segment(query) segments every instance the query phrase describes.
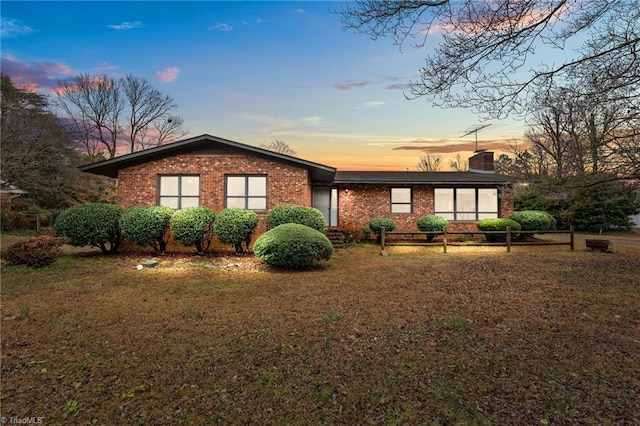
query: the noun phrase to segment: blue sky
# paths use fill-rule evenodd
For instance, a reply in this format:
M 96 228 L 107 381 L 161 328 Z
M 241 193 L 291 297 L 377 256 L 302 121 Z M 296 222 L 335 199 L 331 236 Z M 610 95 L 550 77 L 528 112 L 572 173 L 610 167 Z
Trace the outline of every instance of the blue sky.
M 347 170 L 414 170 L 421 156 L 441 152 L 448 158 L 458 152 L 466 159 L 476 145 L 473 135 L 460 138 L 465 131 L 481 123 L 471 110 L 434 108 L 426 99 L 405 100 L 406 84 L 417 77 L 428 47 L 418 50 L 406 46 L 401 50 L 388 39 L 370 40 L 368 36 L 342 30 L 339 16 L 331 11 L 339 9 L 341 2 L 171 2 L 57 2 L 3 1 L 1 6 L 2 24 L 2 71 L 10 75 L 17 86 L 28 85 L 48 93 L 57 81 L 82 73 L 103 74 L 116 77 L 129 73 L 146 78 L 158 89 L 175 100 L 190 136 L 206 133 L 257 146 L 281 139 L 292 147 L 299 157 Z M 513 120 L 494 122 L 478 134 L 479 147 L 497 150 L 523 135 L 523 123 Z

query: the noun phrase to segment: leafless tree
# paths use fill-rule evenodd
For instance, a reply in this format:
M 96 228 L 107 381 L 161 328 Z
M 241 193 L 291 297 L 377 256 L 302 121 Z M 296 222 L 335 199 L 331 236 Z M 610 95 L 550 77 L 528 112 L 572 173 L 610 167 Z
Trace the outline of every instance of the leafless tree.
M 61 122 L 92 159 L 105 150 L 108 158 L 113 158 L 121 151 L 120 146 L 126 146 L 126 152 L 132 152 L 172 140 L 187 133 L 182 129 L 183 119 L 172 113 L 177 107 L 170 97 L 161 93 L 150 85 L 147 80 L 129 74 L 117 80 L 110 78 L 105 75 L 97 76 L 81 74 L 70 80 L 60 81 L 56 90 L 56 104 Z
M 464 160 L 461 156 L 460 153 L 457 153 L 455 159 L 449 160 L 449 167 L 453 170 L 459 172 L 468 171 L 469 167 L 468 160 Z
M 262 148 L 282 154 L 293 156 L 296 154 L 296 151 L 290 148 L 288 144 L 280 140 L 275 140 L 268 144 L 264 144 L 260 145 Z
M 185 135 L 179 130 L 183 120 L 170 114 L 178 107 L 168 95 L 164 95 L 156 89 L 145 79 L 128 74 L 120 80 L 120 86 L 127 102 L 126 109 L 128 128 L 128 138 L 131 153 L 148 146 L 144 139 L 152 132 L 154 144 L 159 145 L 161 141 L 170 138 L 177 129 L 179 135 Z M 158 126 L 164 131 L 159 132 Z M 162 139 L 158 137 L 161 133 Z
M 638 170 L 634 167 L 640 154 L 635 147 L 635 140 L 640 131 L 637 126 L 640 121 L 640 88 L 625 87 L 612 89 L 598 97 L 583 94 L 585 86 L 598 84 L 599 69 L 591 69 L 592 77 L 587 80 L 581 78 L 562 87 L 555 86 L 534 97 L 529 107 L 532 111 L 527 118 L 529 127 L 525 135 L 526 140 L 549 157 L 555 169 L 554 173 L 556 177 L 578 174 L 612 173 L 621 177 L 638 176 Z
M 419 164 L 417 165 L 418 171 L 429 172 L 434 172 L 438 171 L 442 166 L 444 162 L 443 156 L 440 154 L 430 154 L 420 158 Z
M 119 139 L 122 129 L 120 119 L 124 104 L 116 81 L 104 75 L 95 77 L 88 74 L 81 74 L 70 80 L 59 82 L 55 92 L 57 96 L 57 105 L 65 115 L 63 123 L 72 123 L 70 133 L 77 138 L 86 148 L 89 154 L 95 154 L 96 149 L 106 149 L 109 158 L 115 157 L 117 151 Z
M 496 160 L 494 164 L 497 173 L 514 177 L 524 182 L 531 183 L 538 181 L 542 178 L 548 177 L 550 173 L 549 170 L 551 166 L 547 153 L 535 145 L 528 149 L 523 149 L 523 145 L 514 139 L 509 145 L 508 154 L 501 154 Z
M 584 95 L 596 97 L 613 89 L 640 85 L 640 0 L 617 0 L 602 2 L 587 0 L 508 0 L 486 1 L 469 0 L 393 1 L 357 0 L 346 4 L 340 11 L 344 28 L 367 34 L 373 39 L 389 36 L 401 47 L 409 42 L 414 47 L 431 47 L 431 38 L 439 44 L 428 54 L 418 80 L 410 82 L 409 98 L 425 97 L 444 107 L 471 107 L 485 118 L 497 118 L 512 114 L 524 114 L 531 94 L 570 78 L 584 66 L 594 65 L 604 70 L 597 85 L 584 86 Z M 553 50 L 552 55 L 556 60 L 543 62 L 533 54 L 543 46 Z
M 174 115 L 170 115 L 165 118 L 161 118 L 155 121 L 149 126 L 140 129 L 137 138 L 137 142 L 136 144 L 137 150 L 145 149 L 161 145 L 164 143 L 173 141 L 182 137 L 188 133 L 183 127 L 184 121 L 182 117 Z

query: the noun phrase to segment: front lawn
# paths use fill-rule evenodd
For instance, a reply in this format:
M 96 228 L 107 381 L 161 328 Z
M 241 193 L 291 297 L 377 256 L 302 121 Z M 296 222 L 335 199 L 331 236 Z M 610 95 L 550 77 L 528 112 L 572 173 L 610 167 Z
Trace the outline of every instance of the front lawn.
M 278 272 L 263 265 L 253 257 L 169 255 L 161 258 L 158 267 L 136 270 L 136 265 L 151 257 L 135 253 L 110 256 L 76 252 L 45 268 L 33 270 L 14 266 L 2 267 L 2 417 L 42 417 L 44 424 L 338 424 L 523 424 L 639 424 L 640 420 L 640 249 L 618 247 L 615 254 L 569 250 L 565 247 L 517 248 L 507 254 L 503 247 L 452 247 L 446 255 L 440 247 L 390 247 L 382 257 L 378 246 L 365 244 L 337 250 L 327 265 L 318 271 Z

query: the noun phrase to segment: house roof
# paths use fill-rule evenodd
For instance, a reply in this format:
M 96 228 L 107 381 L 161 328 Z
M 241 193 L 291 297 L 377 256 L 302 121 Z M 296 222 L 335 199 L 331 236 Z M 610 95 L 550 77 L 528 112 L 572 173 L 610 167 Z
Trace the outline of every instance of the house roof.
M 206 134 L 191 138 L 162 145 L 141 151 L 90 164 L 80 166 L 80 171 L 116 178 L 120 169 L 173 155 L 211 150 L 222 150 L 235 153 L 239 152 L 291 165 L 309 170 L 312 180 L 318 183 L 353 184 L 395 184 L 466 185 L 513 183 L 512 179 L 506 176 L 484 171 L 451 172 L 371 171 L 338 171 L 333 167 L 309 161 L 257 147 Z
M 389 171 L 337 171 L 333 183 L 340 184 L 419 184 L 442 185 L 450 185 L 454 184 L 461 185 L 467 184 L 471 185 L 484 184 L 502 184 L 513 183 L 513 179 L 509 177 L 491 172 L 472 171 L 464 172 L 425 172 L 407 171 L 403 172 Z
M 18 195 L 27 194 L 27 192 L 19 188 L 14 185 L 7 182 L 3 180 L 0 180 L 0 193 L 7 194 L 11 194 Z
M 152 160 L 182 153 L 186 153 L 220 147 L 237 152 L 245 152 L 252 155 L 308 169 L 314 181 L 325 182 L 331 182 L 336 171 L 333 167 L 312 162 L 295 157 L 214 136 L 204 134 L 199 136 L 163 145 L 137 152 L 78 167 L 81 171 L 116 178 L 120 169 L 144 163 Z

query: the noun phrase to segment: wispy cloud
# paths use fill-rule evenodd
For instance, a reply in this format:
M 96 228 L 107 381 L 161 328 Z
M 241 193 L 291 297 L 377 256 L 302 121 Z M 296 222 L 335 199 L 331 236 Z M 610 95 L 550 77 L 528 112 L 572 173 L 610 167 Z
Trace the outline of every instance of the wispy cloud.
M 350 108 L 354 110 L 366 109 L 377 108 L 382 106 L 386 103 L 383 101 L 367 101 L 369 102 L 365 102 L 361 105 L 354 107 Z
M 409 84 L 407 83 L 401 83 L 399 84 L 395 84 L 389 85 L 385 87 L 387 90 L 391 90 L 406 91 L 410 89 L 411 88 Z
M 312 126 L 317 126 L 321 124 L 323 122 L 324 118 L 319 116 L 310 116 L 300 119 L 300 123 L 306 124 Z
M 351 90 L 355 88 L 361 88 L 366 87 L 373 83 L 369 82 L 371 81 L 364 81 L 360 82 L 354 82 L 350 83 L 338 84 L 333 85 L 334 88 L 343 91 L 347 91 Z
M 178 76 L 180 69 L 177 67 L 170 67 L 160 71 L 156 71 L 155 74 L 156 78 L 164 82 L 171 82 L 175 80 Z
M 143 25 L 141 21 L 137 21 L 131 22 L 126 21 L 119 24 L 117 24 L 107 25 L 107 27 L 112 29 L 119 30 L 127 30 L 139 28 Z
M 35 91 L 41 90 L 51 92 L 55 86 L 58 78 L 74 74 L 73 70 L 67 65 L 61 62 L 37 61 L 24 62 L 11 55 L 4 55 L 1 59 L 1 67 L 4 73 L 10 76 L 14 84 L 19 87 L 28 87 Z
M 294 11 L 295 13 L 300 14 L 304 14 L 306 13 L 305 9 L 301 8 L 295 8 Z
M 32 28 L 15 19 L 0 17 L 0 36 L 4 38 L 11 38 L 27 34 L 35 31 Z
M 450 139 L 442 139 L 433 141 L 419 140 L 413 141 L 411 145 L 405 144 L 393 148 L 393 150 L 398 150 L 419 151 L 426 154 L 435 154 L 440 153 L 445 154 L 461 152 L 472 152 L 476 150 L 476 145 L 475 141 L 471 142 L 467 141 L 462 142 Z M 493 139 L 478 140 L 478 147 L 489 150 L 500 151 L 506 151 L 513 140 Z
M 94 68 L 95 71 L 102 73 L 113 71 L 117 68 L 115 65 L 107 63 L 108 62 L 103 62 L 102 64 Z
M 229 32 L 233 30 L 233 26 L 229 24 L 218 22 L 217 22 L 215 26 L 215 30 L 216 29 L 223 32 Z

